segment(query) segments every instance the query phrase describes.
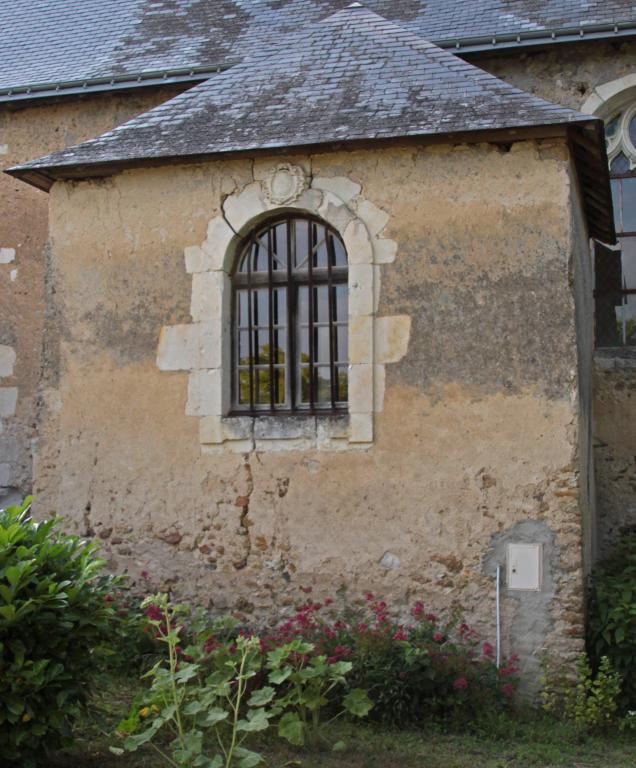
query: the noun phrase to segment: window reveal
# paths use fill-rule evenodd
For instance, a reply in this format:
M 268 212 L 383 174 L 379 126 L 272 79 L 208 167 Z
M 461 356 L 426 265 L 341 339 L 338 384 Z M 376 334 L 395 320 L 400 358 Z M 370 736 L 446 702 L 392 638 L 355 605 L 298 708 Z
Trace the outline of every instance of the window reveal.
M 289 216 L 271 221 L 248 237 L 243 245 L 233 277 L 234 293 L 234 410 L 241 412 L 295 412 L 324 413 L 346 409 L 348 398 L 348 319 L 347 256 L 343 243 L 335 230 L 314 218 Z
M 636 346 L 636 106 L 608 120 L 605 130 L 608 150 L 616 232 L 618 237 L 618 246 L 613 248 L 597 244 L 595 248 L 595 309 L 596 347 Z

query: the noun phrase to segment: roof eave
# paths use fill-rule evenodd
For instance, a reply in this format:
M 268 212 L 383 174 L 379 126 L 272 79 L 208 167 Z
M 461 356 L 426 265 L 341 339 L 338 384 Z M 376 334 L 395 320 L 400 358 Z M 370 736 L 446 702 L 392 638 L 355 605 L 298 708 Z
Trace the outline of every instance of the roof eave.
M 13 104 L 22 102 L 109 92 L 135 90 L 140 88 L 157 87 L 176 84 L 194 84 L 205 81 L 214 75 L 230 68 L 233 64 L 228 63 L 166 70 L 156 70 L 113 76 L 64 81 L 29 84 L 0 89 L 0 104 Z
M 591 117 L 576 122 L 489 130 L 478 130 L 439 134 L 424 134 L 383 139 L 335 140 L 318 143 L 247 148 L 193 155 L 177 155 L 148 158 L 133 158 L 84 164 L 42 166 L 38 168 L 18 166 L 7 169 L 3 172 L 48 192 L 56 181 L 85 180 L 113 175 L 127 169 L 199 163 L 215 157 L 230 157 L 248 154 L 257 156 L 313 150 L 354 149 L 371 144 L 375 147 L 407 143 L 423 145 L 491 142 L 504 144 L 529 139 L 567 138 L 579 178 L 590 236 L 610 244 L 616 243 L 609 175 L 602 120 Z
M 477 53 L 507 52 L 512 50 L 538 48 L 562 44 L 569 44 L 595 40 L 601 41 L 631 39 L 636 36 L 636 21 L 631 20 L 609 24 L 581 25 L 577 27 L 566 27 L 549 30 L 530 30 L 514 33 L 477 36 L 470 38 L 446 39 L 434 41 L 437 46 L 446 50 L 452 51 L 458 55 Z

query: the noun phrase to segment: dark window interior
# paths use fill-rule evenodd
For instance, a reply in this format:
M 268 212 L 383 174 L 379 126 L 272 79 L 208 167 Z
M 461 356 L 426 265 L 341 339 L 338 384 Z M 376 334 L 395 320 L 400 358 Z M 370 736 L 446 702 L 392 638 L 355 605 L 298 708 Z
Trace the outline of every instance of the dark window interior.
M 234 383 L 233 407 L 236 412 L 265 413 L 301 412 L 321 414 L 346 410 L 348 398 L 348 276 L 347 255 L 340 236 L 330 227 L 317 219 L 290 215 L 269 222 L 251 234 L 243 243 L 233 277 Z

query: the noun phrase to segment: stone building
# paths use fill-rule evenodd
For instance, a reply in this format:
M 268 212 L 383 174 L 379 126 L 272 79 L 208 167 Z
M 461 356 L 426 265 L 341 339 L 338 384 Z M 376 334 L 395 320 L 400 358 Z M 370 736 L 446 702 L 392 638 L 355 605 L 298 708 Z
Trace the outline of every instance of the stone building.
M 574 0 L 462 2 L 302 0 L 101 0 L 12 0 L 0 55 L 0 139 L 3 215 L 0 227 L 0 482 L 7 498 L 33 489 L 40 514 L 63 514 L 70 529 L 101 540 L 112 567 L 150 578 L 212 608 L 273 621 L 297 599 L 299 585 L 313 584 L 320 594 L 375 589 L 403 604 L 419 596 L 440 610 L 458 605 L 489 638 L 495 633 L 496 569 L 501 566 L 503 644 L 520 654 L 529 679 L 544 648 L 567 659 L 583 646 L 586 574 L 623 528 L 636 523 L 634 377 L 636 263 L 632 165 L 636 165 L 636 18 L 631 3 Z

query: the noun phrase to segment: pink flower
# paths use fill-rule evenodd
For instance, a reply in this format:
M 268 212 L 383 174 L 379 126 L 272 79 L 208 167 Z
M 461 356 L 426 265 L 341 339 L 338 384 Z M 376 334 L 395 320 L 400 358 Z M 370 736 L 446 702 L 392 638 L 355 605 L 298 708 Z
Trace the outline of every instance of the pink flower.
M 366 632 L 368 629 L 368 624 L 364 623 L 365 622 L 360 622 L 357 626 L 358 631 L 362 632 Z
M 453 683 L 453 689 L 458 690 L 462 689 L 464 690 L 468 688 L 468 680 L 464 677 L 458 677 Z
M 411 615 L 416 618 L 419 618 L 423 613 L 425 607 L 423 601 L 418 600 L 415 603 L 411 611 Z
M 331 605 L 334 602 L 332 598 L 329 597 L 325 599 L 324 604 L 327 607 Z
M 397 630 L 393 636 L 393 640 L 396 641 L 403 641 L 408 640 L 408 635 L 404 630 L 402 627 L 398 627 L 398 629 Z
M 374 600 L 375 598 L 375 597 L 372 592 L 368 592 L 365 594 L 365 598 L 367 602 L 370 602 Z
M 492 645 L 488 642 L 484 642 L 482 648 L 483 657 L 491 659 L 494 657 L 494 649 Z
M 443 635 L 439 632 L 435 632 L 433 635 L 433 640 L 436 642 L 441 642 L 443 639 Z
M 162 612 L 160 608 L 153 604 L 151 604 L 146 607 L 145 612 L 147 617 L 153 621 L 162 621 L 164 617 Z
M 518 670 L 514 667 L 511 665 L 509 666 L 500 668 L 499 671 L 500 676 L 505 677 L 515 674 Z
M 429 613 L 426 615 L 426 619 L 431 623 L 436 623 L 438 619 L 437 615 L 433 613 Z

